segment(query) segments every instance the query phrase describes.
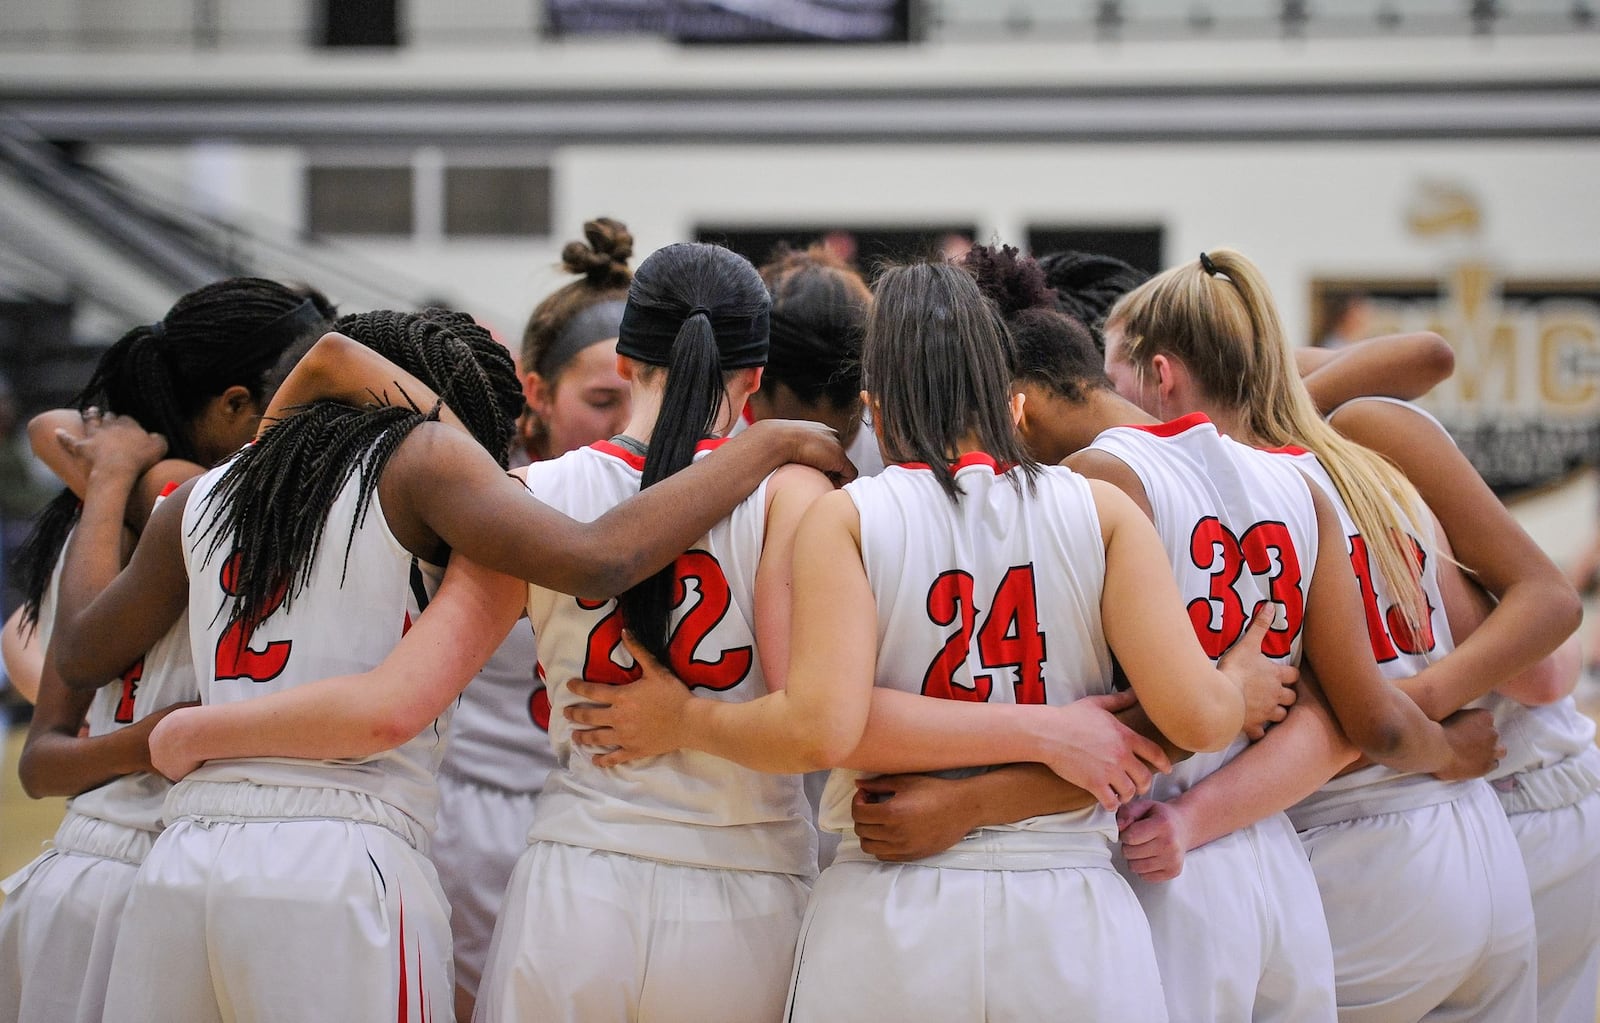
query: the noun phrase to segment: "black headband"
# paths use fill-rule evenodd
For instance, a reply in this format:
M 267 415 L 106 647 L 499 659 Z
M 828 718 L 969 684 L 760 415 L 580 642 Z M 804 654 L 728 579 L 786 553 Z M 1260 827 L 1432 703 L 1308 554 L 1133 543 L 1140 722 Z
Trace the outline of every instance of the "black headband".
M 578 353 L 596 343 L 618 337 L 625 306 L 625 300 L 615 299 L 588 306 L 572 317 L 554 341 L 541 354 L 534 369 L 547 381 Z
M 670 364 L 673 344 L 683 323 L 693 316 L 704 315 L 711 325 L 719 355 L 719 367 L 724 370 L 761 366 L 766 364 L 769 347 L 769 312 L 764 306 L 752 315 L 715 315 L 708 309 L 698 306 L 684 312 L 648 309 L 629 301 L 624 310 L 619 330 L 617 353 L 651 365 L 666 366 Z
M 848 378 L 859 365 L 860 330 L 842 326 L 836 329 L 847 336 L 837 341 L 815 327 L 775 308 L 770 318 L 771 348 L 767 364 L 767 379 L 784 383 L 803 397 L 823 391 L 836 381 Z M 858 386 L 849 391 L 852 398 Z
M 307 298 L 294 308 L 254 330 L 245 340 L 251 340 L 262 336 L 279 335 L 282 339 L 282 347 L 286 347 L 311 328 L 331 327 L 330 321 L 312 300 Z

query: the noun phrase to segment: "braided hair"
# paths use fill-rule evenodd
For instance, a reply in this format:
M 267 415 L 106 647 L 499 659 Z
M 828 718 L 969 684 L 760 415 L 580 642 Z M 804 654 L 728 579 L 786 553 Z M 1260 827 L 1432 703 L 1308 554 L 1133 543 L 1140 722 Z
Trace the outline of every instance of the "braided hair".
M 1102 354 L 1104 349 L 1102 326 L 1113 305 L 1124 295 L 1149 279 L 1149 274 L 1113 256 L 1079 251 L 1063 251 L 1040 256 L 1038 261 L 1048 284 L 1054 291 L 1061 311 L 1089 327 Z
M 202 508 L 211 538 L 207 561 L 226 545 L 238 558 L 238 589 L 228 621 L 259 621 L 280 592 L 287 607 L 308 582 L 333 502 L 352 476 L 359 473 L 359 497 L 344 556 L 348 567 L 349 548 L 388 460 L 417 426 L 438 416 L 409 404 L 357 408 L 330 401 L 316 401 L 275 424 L 231 462 Z M 333 328 L 379 353 L 426 384 L 456 413 L 473 437 L 504 467 L 523 399 L 509 351 L 465 313 L 429 308 L 417 314 L 379 311 L 342 317 Z
M 182 296 L 158 323 L 131 328 L 102 355 L 90 379 L 72 402 L 81 410 L 93 405 L 135 419 L 143 428 L 166 437 L 170 457 L 201 463 L 200 440 L 194 433 L 194 420 L 210 399 L 237 385 L 246 388 L 258 405 L 265 405 L 271 385 L 268 374 L 284 351 L 308 337 L 314 339 L 326 331 L 335 314 L 333 305 L 315 289 L 292 287 L 262 278 L 242 277 L 215 282 Z M 78 498 L 65 488 L 36 517 L 34 528 L 17 553 L 13 566 L 22 578 L 25 623 L 36 625 L 39 605 L 79 511 Z

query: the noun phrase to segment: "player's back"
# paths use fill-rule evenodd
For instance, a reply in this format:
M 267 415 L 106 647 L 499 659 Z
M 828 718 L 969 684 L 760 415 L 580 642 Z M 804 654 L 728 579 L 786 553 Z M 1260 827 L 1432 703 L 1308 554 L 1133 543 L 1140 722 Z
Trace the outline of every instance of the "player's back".
M 324 678 L 368 671 L 382 662 L 425 607 L 441 572 L 415 558 L 390 531 L 377 488 L 363 514 L 359 514 L 360 473 L 352 473 L 329 507 L 321 542 L 301 585 L 288 601 L 280 595 L 260 622 L 232 621 L 230 613 L 238 586 L 239 558 L 227 536 L 212 555 L 214 505 L 208 500 L 231 463 L 225 463 L 200 477 L 190 495 L 183 518 L 184 548 L 190 584 L 190 636 L 202 702 L 211 705 L 247 700 Z M 247 758 L 207 762 L 181 783 L 249 782 L 257 785 L 345 790 L 372 796 L 431 830 L 437 802 L 435 781 L 448 715 L 399 747 L 362 759 L 317 761 L 282 758 Z
M 579 702 L 563 683 L 550 688 L 550 739 L 561 767 L 550 774 L 538 803 L 531 838 L 698 866 L 809 875 L 816 869 L 815 834 L 798 777 L 758 772 L 688 749 L 613 768 L 597 767 L 588 751 L 571 743 L 564 708 Z M 767 694 L 767 682 L 755 647 L 754 582 L 765 537 L 766 482 L 675 563 L 676 584 L 669 630 L 668 664 L 697 697 L 742 703 Z M 573 677 L 624 685 L 638 674 L 621 641 L 623 622 L 618 602 L 585 600 L 530 586 L 529 608 L 544 678 L 559 682 Z M 592 521 L 639 491 L 644 455 L 604 441 L 528 467 L 528 487 L 538 498 L 581 521 Z M 712 440 L 699 446 L 703 453 L 720 443 Z
M 1103 635 L 1100 606 L 1105 573 L 1105 549 L 1089 482 L 1059 466 L 1042 469 L 1031 487 L 1021 470 L 1002 471 L 988 455 L 968 454 L 952 465 L 964 496 L 952 503 L 927 466 L 893 464 L 876 477 L 859 479 L 846 488 L 859 512 L 862 557 L 879 616 L 876 685 L 941 698 L 980 702 L 1064 705 L 1082 697 L 1111 692 L 1110 654 Z M 1038 817 L 986 831 L 1020 853 L 1032 844 L 1057 849 L 1069 833 L 1088 837 L 1085 849 L 1116 838 L 1112 815 L 1098 808 Z M 849 831 L 854 772 L 834 771 L 822 804 L 825 827 L 846 833 L 840 859 L 863 858 Z M 942 857 L 958 856 L 974 845 L 964 843 Z
M 90 736 L 107 735 L 137 722 L 175 703 L 196 700 L 196 679 L 190 652 L 186 612 L 175 625 L 116 681 L 96 689 L 84 721 Z M 139 830 L 157 832 L 161 829 L 162 805 L 171 784 L 157 773 L 139 772 L 123 775 L 70 799 L 73 812 Z M 40 601 L 37 640 L 40 649 L 48 649 L 56 612 L 63 560 L 60 556 Z
M 1138 475 L 1201 647 L 1215 661 L 1241 637 L 1260 601 L 1272 600 L 1282 608 L 1262 647 L 1264 654 L 1288 664 L 1300 663 L 1303 619 L 1318 551 L 1317 515 L 1308 484 L 1292 460 L 1300 449 L 1264 452 L 1222 436 L 1205 416 L 1197 413 L 1154 426 L 1124 426 L 1105 430 L 1090 446 L 1116 457 Z M 1154 781 L 1152 798 L 1169 799 L 1222 766 L 1245 746 L 1242 736 L 1225 750 L 1193 756 Z

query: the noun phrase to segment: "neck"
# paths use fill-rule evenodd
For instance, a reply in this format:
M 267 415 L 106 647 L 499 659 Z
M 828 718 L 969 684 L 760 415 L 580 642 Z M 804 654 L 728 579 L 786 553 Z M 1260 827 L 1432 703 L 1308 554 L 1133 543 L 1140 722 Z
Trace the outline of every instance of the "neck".
M 636 387 L 632 388 L 630 418 L 622 433 L 648 446 L 659 417 L 664 390 L 656 388 Z M 719 437 L 728 434 L 744 409 L 744 396 L 731 396 L 722 401 L 710 435 Z
M 1247 415 L 1242 409 L 1225 407 L 1206 402 L 1196 410 L 1202 412 L 1215 424 L 1219 433 L 1244 444 L 1256 447 L 1263 446 L 1263 442 L 1250 427 Z

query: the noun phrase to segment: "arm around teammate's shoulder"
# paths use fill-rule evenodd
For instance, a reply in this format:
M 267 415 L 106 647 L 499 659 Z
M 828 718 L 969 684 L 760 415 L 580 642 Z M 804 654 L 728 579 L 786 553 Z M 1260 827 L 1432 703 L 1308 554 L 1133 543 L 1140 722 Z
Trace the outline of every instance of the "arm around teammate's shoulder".
M 397 471 L 406 505 L 453 550 L 464 551 L 474 560 L 540 586 L 586 598 L 608 599 L 669 565 L 758 487 L 766 476 L 798 455 L 809 464 L 849 467 L 836 441 L 798 429 L 762 431 L 759 423 L 699 461 L 622 503 L 593 522 L 579 523 L 536 499 L 522 483 L 508 476 L 467 435 L 432 424 L 422 424 L 396 452 L 387 471 Z M 830 462 L 829 449 L 838 451 L 838 463 Z

